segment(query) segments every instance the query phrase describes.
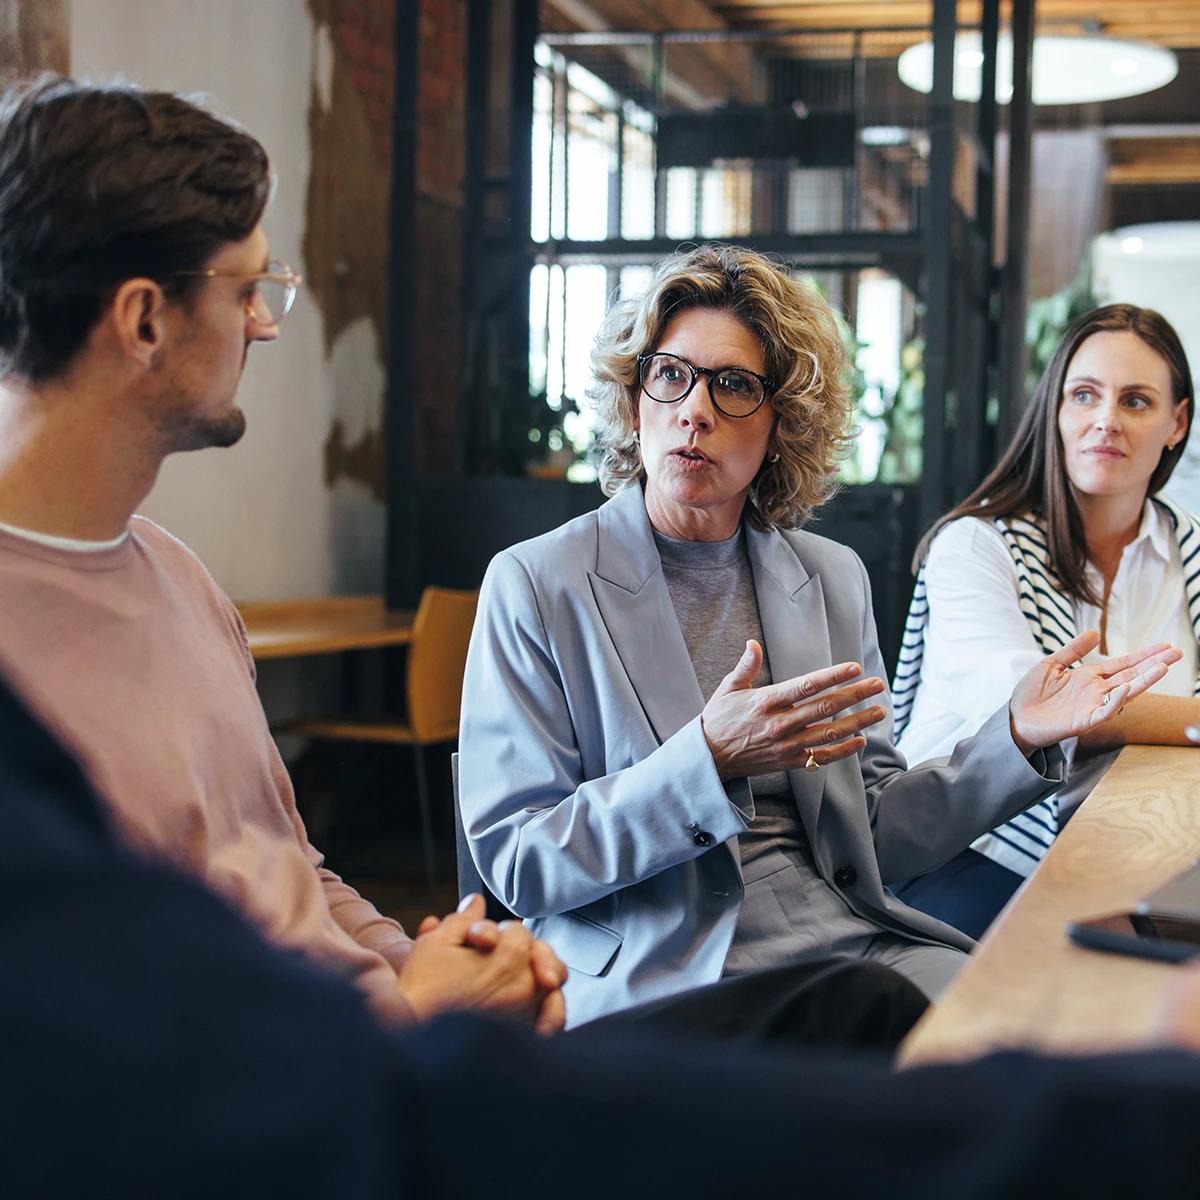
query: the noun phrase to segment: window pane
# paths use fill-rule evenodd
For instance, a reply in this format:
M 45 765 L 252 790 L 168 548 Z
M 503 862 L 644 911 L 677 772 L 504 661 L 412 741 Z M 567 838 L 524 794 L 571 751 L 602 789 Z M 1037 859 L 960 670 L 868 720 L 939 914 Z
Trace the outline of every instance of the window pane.
M 800 233 L 840 232 L 844 227 L 844 172 L 836 168 L 800 168 L 789 171 L 788 216 L 788 233 Z
M 590 355 L 595 335 L 604 317 L 606 309 L 607 272 L 603 266 L 581 265 L 567 268 L 563 341 L 565 364 L 562 390 L 557 397 L 547 396 L 553 406 L 561 406 L 563 395 L 579 404 L 591 380 Z
M 550 235 L 551 207 L 551 154 L 553 94 L 553 78 L 548 72 L 538 71 L 534 81 L 534 110 L 532 134 L 532 194 L 531 237 L 537 241 L 545 241 Z
M 635 265 L 621 268 L 620 273 L 620 295 L 622 299 L 639 295 L 645 288 L 649 282 L 653 269 L 648 265 Z
M 678 167 L 668 169 L 666 173 L 666 235 L 671 238 L 685 240 L 696 235 L 697 173 L 693 168 Z
M 624 169 L 622 203 L 622 223 L 621 236 L 628 239 L 649 238 L 654 235 L 655 201 L 654 180 L 654 145 L 650 133 L 627 121 L 624 130 Z

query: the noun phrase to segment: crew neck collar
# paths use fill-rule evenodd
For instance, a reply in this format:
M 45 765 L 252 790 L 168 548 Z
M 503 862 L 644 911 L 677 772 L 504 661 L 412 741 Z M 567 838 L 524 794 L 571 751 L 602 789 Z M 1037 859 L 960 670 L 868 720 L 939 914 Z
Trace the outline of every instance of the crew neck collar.
M 52 535 L 0 522 L 0 531 L 14 537 L 43 547 L 75 553 L 100 553 L 117 549 L 129 539 L 130 532 L 127 527 L 117 538 L 101 541 L 75 539 Z

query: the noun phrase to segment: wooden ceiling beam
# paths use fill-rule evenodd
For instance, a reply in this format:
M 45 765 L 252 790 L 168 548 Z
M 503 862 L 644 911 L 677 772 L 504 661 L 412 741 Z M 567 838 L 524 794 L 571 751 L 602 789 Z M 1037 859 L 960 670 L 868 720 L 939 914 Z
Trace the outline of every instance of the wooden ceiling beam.
M 740 26 L 748 22 L 766 22 L 780 27 L 793 23 L 807 24 L 813 21 L 829 25 L 858 25 L 862 27 L 915 23 L 928 25 L 932 9 L 928 0 L 886 0 L 882 3 L 868 4 L 851 0 L 790 0 L 785 4 L 767 5 L 758 0 L 747 0 L 743 3 L 725 3 L 713 5 L 713 9 L 728 21 Z M 1192 0 L 1155 0 L 1151 3 L 1133 6 L 1112 0 L 1041 0 L 1036 13 L 1040 22 L 1053 22 L 1060 19 L 1097 20 L 1101 25 L 1129 19 L 1135 12 L 1139 21 L 1149 23 L 1188 21 L 1200 25 L 1200 7 Z M 957 8 L 960 23 L 975 23 L 981 18 L 979 0 L 963 0 Z
M 786 8 L 764 8 L 760 6 L 740 6 L 726 5 L 716 10 L 732 24 L 743 27 L 748 21 L 767 22 L 778 27 L 816 23 L 827 26 L 863 27 L 915 24 L 928 26 L 931 18 L 932 7 L 928 0 L 904 0 L 900 2 L 867 6 L 845 0 L 828 0 L 824 3 L 791 4 Z
M 1149 161 L 1109 165 L 1105 173 L 1105 182 L 1111 186 L 1137 186 L 1200 183 L 1200 162 Z
M 728 0 L 712 7 L 733 27 L 768 34 L 772 28 L 791 28 L 816 33 L 823 29 L 881 29 L 878 36 L 892 39 L 885 46 L 877 42 L 869 52 L 873 56 L 900 51 L 924 37 L 919 33 L 886 32 L 888 27 L 927 27 L 932 9 L 927 0 L 886 0 L 880 3 L 855 3 L 850 0 L 809 0 L 770 4 L 755 0 L 733 3 Z M 1156 0 L 1143 4 L 1106 0 L 1038 0 L 1038 32 L 1072 35 L 1088 32 L 1096 23 L 1109 36 L 1153 43 L 1176 49 L 1200 47 L 1200 3 L 1195 0 Z M 959 21 L 968 25 L 979 20 L 979 0 L 964 0 L 959 5 Z
M 833 36 L 792 39 L 775 43 L 775 52 L 805 58 L 835 58 L 844 59 L 854 56 L 855 41 L 852 35 L 837 35 Z M 882 38 L 863 37 L 859 50 L 864 58 L 894 58 L 920 38 L 910 37 L 906 40 L 900 40 L 898 36 Z
M 1143 4 L 1124 4 L 1110 0 L 1040 0 L 1037 7 L 1038 19 L 1057 16 L 1094 17 L 1102 23 L 1136 12 L 1140 18 L 1150 21 L 1173 20 L 1183 16 L 1200 17 L 1194 0 L 1158 0 Z
M 717 13 L 737 15 L 740 10 L 749 9 L 761 11 L 767 14 L 805 9 L 817 9 L 842 6 L 847 0 L 779 0 L 775 4 L 763 0 L 722 0 L 709 5 Z M 854 6 L 863 12 L 886 11 L 892 9 L 911 6 L 914 0 L 881 0 L 877 3 L 859 1 Z M 973 3 L 978 8 L 978 0 L 960 0 L 959 9 Z M 932 8 L 931 0 L 923 0 L 924 7 Z
M 1200 136 L 1184 134 L 1176 136 L 1110 136 L 1108 140 L 1108 152 L 1111 163 L 1123 163 L 1154 161 L 1167 161 L 1200 163 Z
M 1109 139 L 1107 148 L 1109 163 L 1106 173 L 1106 181 L 1114 185 L 1146 185 L 1200 182 L 1200 136 L 1184 135 L 1168 137 L 1113 137 Z
M 715 12 L 715 6 L 700 0 L 586 0 L 586 7 L 602 15 L 613 30 L 631 30 L 685 28 L 691 30 L 704 29 L 721 30 L 728 24 Z
M 762 0 L 724 0 L 719 3 L 712 3 L 709 7 L 718 14 L 737 17 L 745 12 L 752 11 L 774 19 L 792 12 L 808 10 L 814 11 L 847 6 L 847 0 L 780 0 L 776 3 L 767 3 Z M 1047 12 L 1067 11 L 1085 14 L 1125 7 L 1113 0 L 1039 0 L 1037 11 L 1039 16 Z M 928 10 L 932 7 L 931 0 L 882 0 L 878 3 L 858 1 L 849 6 L 856 9 L 864 19 L 877 19 L 876 14 L 887 14 L 895 10 L 922 6 Z M 1149 0 L 1141 9 L 1148 11 L 1195 10 L 1194 0 Z M 981 7 L 980 0 L 959 0 L 958 7 L 959 19 L 971 13 L 978 14 Z M 1002 16 L 1007 16 L 1010 5 L 1006 2 L 1002 7 Z
M 1145 21 L 1136 10 L 1123 21 L 1104 24 L 1104 31 L 1107 35 L 1133 40 L 1142 40 L 1160 42 L 1165 45 L 1174 44 L 1163 40 L 1185 37 L 1200 38 L 1200 10 L 1195 20 L 1169 23 L 1153 23 Z M 1187 45 L 1200 45 L 1200 40 L 1194 40 Z

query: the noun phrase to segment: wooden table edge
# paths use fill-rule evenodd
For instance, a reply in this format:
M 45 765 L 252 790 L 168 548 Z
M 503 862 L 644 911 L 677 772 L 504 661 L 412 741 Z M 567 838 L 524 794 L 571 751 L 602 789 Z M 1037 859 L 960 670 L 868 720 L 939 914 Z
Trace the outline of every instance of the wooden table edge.
M 383 595 L 353 595 L 278 601 L 252 601 L 235 603 L 246 628 L 251 656 L 257 661 L 405 645 L 411 642 L 415 611 L 407 609 L 387 610 Z
M 294 657 L 361 649 L 368 649 L 407 644 L 412 640 L 412 628 L 397 628 L 385 630 L 371 630 L 345 634 L 263 633 L 249 635 L 251 655 L 256 661 L 277 658 Z
M 1063 1056 L 1125 1051 L 1153 1044 L 1153 1012 L 1178 967 L 1149 960 L 1125 959 L 1069 945 L 1065 923 L 1082 917 L 1123 910 L 1188 866 L 1200 843 L 1200 751 L 1193 747 L 1132 745 L 1125 748 L 1060 835 L 1033 876 L 1018 891 L 944 995 L 941 1003 L 931 1006 L 904 1039 L 894 1062 L 901 1068 L 959 1062 L 1007 1051 Z M 989 1028 L 988 1008 L 975 1003 L 980 987 L 994 975 L 1007 979 L 1025 959 L 1042 960 L 1052 985 L 1043 991 L 1052 1008 L 1022 1030 L 1004 1018 Z M 1075 980 L 1080 977 L 1068 961 L 1078 955 L 1089 956 L 1083 977 L 1120 984 L 1111 991 L 1092 989 L 1096 996 L 1136 996 L 1139 1009 L 1123 1009 L 1119 1022 L 1082 1013 L 1080 1023 L 1065 1027 L 1054 1007 L 1071 990 L 1055 986 L 1065 968 Z M 1099 886 L 1079 888 L 1072 882 L 1081 860 L 1098 873 Z M 979 1016 L 962 1023 L 966 998 Z M 1062 897 L 1072 900 L 1067 912 Z

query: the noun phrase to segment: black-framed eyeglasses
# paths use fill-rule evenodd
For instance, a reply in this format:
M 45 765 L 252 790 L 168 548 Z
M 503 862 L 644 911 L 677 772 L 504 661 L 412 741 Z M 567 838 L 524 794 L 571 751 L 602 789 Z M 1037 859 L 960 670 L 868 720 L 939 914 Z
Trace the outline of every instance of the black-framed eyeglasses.
M 243 272 L 213 269 L 175 271 L 173 275 L 186 277 L 235 278 L 256 285 L 245 301 L 246 312 L 260 324 L 270 326 L 277 325 L 290 310 L 303 277 L 285 263 L 272 260 L 262 272 Z
M 726 366 L 715 368 L 698 367 L 680 356 L 663 352 L 639 354 L 640 386 L 651 399 L 664 404 L 681 402 L 690 393 L 700 375 L 707 376 L 707 387 L 714 407 L 726 416 L 741 418 L 753 415 L 761 406 L 768 393 L 774 389 L 775 382 L 745 368 Z

